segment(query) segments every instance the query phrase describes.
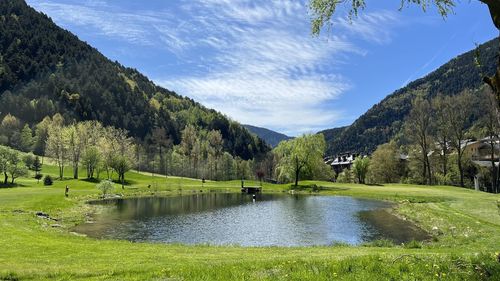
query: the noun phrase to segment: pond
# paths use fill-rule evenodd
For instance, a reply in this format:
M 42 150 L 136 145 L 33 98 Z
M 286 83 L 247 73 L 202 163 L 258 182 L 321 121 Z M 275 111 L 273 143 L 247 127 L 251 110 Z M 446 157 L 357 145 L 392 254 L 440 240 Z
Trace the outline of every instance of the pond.
M 271 194 L 258 194 L 255 202 L 251 195 L 232 193 L 199 193 L 201 194 L 173 197 L 152 197 L 111 200 L 104 204 L 101 211 L 94 217 L 94 221 L 77 226 L 75 231 L 96 238 L 122 239 L 138 242 L 153 242 L 222 245 L 261 246 L 299 246 L 328 245 L 339 243 L 357 244 L 383 238 L 392 240 L 396 243 L 427 239 L 427 234 L 416 226 L 392 215 L 383 209 L 392 207 L 390 203 L 373 200 L 358 199 L 350 197 Z

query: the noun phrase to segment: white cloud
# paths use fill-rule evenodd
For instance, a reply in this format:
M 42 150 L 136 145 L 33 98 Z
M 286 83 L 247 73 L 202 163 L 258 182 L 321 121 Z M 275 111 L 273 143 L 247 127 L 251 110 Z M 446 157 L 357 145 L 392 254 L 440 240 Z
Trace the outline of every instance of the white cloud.
M 293 135 L 330 126 L 340 118 L 341 112 L 327 109 L 325 105 L 332 102 L 352 86 L 348 79 L 333 71 L 333 67 L 338 67 L 345 63 L 348 55 L 363 55 L 367 52 L 356 45 L 360 39 L 375 44 L 385 44 L 391 41 L 391 29 L 386 27 L 399 23 L 399 19 L 396 13 L 384 10 L 368 13 L 351 23 L 344 19 L 337 20 L 334 27 L 336 36 L 311 38 L 308 11 L 306 1 L 281 0 L 179 0 L 158 11 L 141 10 L 129 11 L 117 8 L 117 3 L 98 0 L 88 0 L 83 3 L 66 4 L 59 0 L 30 0 L 30 4 L 54 18 L 56 22 L 71 25 L 90 26 L 104 35 L 140 45 L 162 48 L 176 55 L 178 61 L 195 61 L 205 68 L 205 72 L 178 76 L 154 77 L 159 84 L 177 92 L 194 98 L 207 106 L 214 108 L 243 123 L 278 129 Z

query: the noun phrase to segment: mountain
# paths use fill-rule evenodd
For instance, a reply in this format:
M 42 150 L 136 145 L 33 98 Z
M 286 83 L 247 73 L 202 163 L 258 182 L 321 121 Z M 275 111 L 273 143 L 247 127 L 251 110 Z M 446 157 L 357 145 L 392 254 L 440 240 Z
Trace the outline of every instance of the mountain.
M 34 10 L 26 4 L 24 0 L 2 0 L 0 4 L 0 121 L 8 114 L 13 115 L 32 128 L 45 117 L 60 113 L 68 120 L 99 120 L 105 125 L 125 129 L 134 137 L 143 141 L 152 139 L 152 133 L 155 128 L 165 129 L 166 135 L 175 145 L 180 142 L 182 130 L 190 124 L 201 130 L 220 130 L 224 140 L 224 150 L 244 159 L 249 159 L 269 150 L 262 140 L 248 132 L 244 127 L 221 114 L 190 99 L 158 86 L 136 70 L 111 61 L 92 47 L 69 32 L 60 28 L 47 16 Z
M 281 141 L 292 139 L 292 137 L 264 128 L 254 126 L 250 125 L 243 125 L 245 128 L 262 139 L 273 148 L 277 146 Z
M 371 108 L 351 125 L 346 127 L 330 129 L 320 132 L 324 134 L 328 146 L 327 155 L 335 155 L 343 153 L 358 153 L 367 154 L 373 152 L 378 145 L 388 142 L 402 133 L 402 129 L 406 118 L 411 110 L 413 100 L 419 95 L 431 99 L 439 94 L 451 96 L 456 95 L 467 89 L 474 90 L 483 85 L 482 78 L 484 74 L 488 75 L 495 74 L 499 43 L 498 38 L 482 44 L 476 49 L 461 55 L 453 59 L 426 76 L 410 83 L 406 86 L 396 91 Z M 481 70 L 475 65 L 476 57 L 482 62 Z

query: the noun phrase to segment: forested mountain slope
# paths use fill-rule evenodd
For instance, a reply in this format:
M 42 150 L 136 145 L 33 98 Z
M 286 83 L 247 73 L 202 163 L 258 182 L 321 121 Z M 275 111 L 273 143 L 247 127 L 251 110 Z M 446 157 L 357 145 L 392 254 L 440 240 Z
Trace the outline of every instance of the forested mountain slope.
M 292 139 L 292 138 L 286 135 L 266 128 L 258 127 L 250 125 L 242 125 L 246 128 L 252 133 L 253 133 L 262 139 L 268 144 L 272 147 L 276 147 L 281 141 Z
M 164 128 L 167 137 L 175 144 L 180 143 L 181 132 L 189 123 L 202 130 L 218 130 L 222 133 L 225 150 L 244 159 L 249 159 L 269 149 L 259 138 L 254 136 L 239 124 L 230 120 L 216 111 L 206 108 L 192 100 L 155 85 L 152 81 L 134 69 L 127 68 L 116 62 L 112 62 L 96 50 L 69 32 L 55 25 L 49 17 L 34 10 L 22 0 L 1 0 L 0 5 L 0 120 L 9 113 L 32 127 L 45 117 L 60 113 L 68 120 L 100 120 L 104 125 L 127 129 L 133 137 L 143 140 L 151 139 L 153 130 L 157 128 Z
M 366 154 L 374 151 L 377 146 L 387 142 L 401 133 L 405 119 L 410 112 L 413 100 L 420 95 L 427 99 L 431 99 L 439 94 L 451 96 L 456 95 L 467 89 L 475 90 L 483 85 L 481 72 L 490 75 L 495 72 L 498 52 L 498 38 L 481 45 L 477 50 L 472 50 L 453 59 L 428 75 L 410 83 L 405 87 L 396 91 L 371 108 L 351 125 L 346 127 L 330 129 L 320 132 L 324 134 L 328 145 L 327 154 L 332 155 L 349 152 Z M 476 54 L 478 54 L 482 65 L 481 69 L 476 66 Z

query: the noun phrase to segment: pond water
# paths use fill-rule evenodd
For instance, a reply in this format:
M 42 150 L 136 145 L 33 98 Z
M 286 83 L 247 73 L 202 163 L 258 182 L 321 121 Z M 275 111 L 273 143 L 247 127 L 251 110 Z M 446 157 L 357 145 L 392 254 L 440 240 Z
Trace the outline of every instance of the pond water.
M 383 238 L 392 240 L 397 243 L 427 239 L 427 234 L 417 227 L 390 214 L 382 209 L 392 207 L 388 202 L 359 199 L 348 197 L 269 194 L 258 194 L 254 203 L 251 195 L 232 193 L 204 193 L 195 195 L 172 197 L 157 197 L 122 199 L 108 201 L 92 223 L 78 225 L 74 231 L 96 238 L 121 239 L 140 242 L 155 242 L 197 244 L 257 246 L 296 246 L 329 245 L 339 242 L 353 244 L 357 244 Z

